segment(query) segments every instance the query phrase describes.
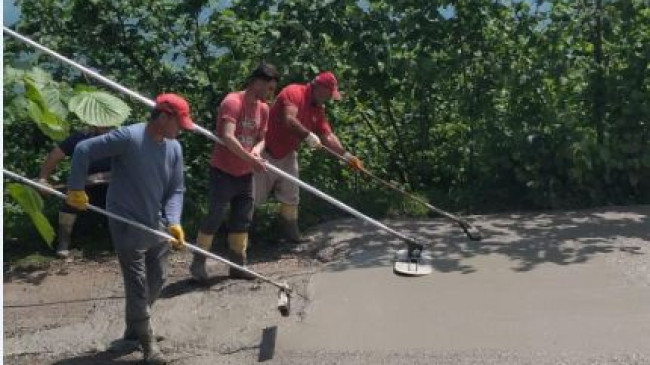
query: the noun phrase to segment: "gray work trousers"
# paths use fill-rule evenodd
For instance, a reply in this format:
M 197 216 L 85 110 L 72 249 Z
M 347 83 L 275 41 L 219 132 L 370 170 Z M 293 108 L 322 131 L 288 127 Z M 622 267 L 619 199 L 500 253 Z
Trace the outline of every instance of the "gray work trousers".
M 143 320 L 149 319 L 151 307 L 159 296 L 166 278 L 168 259 L 170 248 L 167 240 L 132 226 L 110 219 L 109 225 L 113 242 L 121 268 L 124 284 L 126 302 L 125 313 L 126 325 Z
M 254 198 L 255 206 L 263 205 L 272 192 L 275 196 L 276 200 L 282 203 L 290 205 L 299 205 L 299 185 L 270 171 L 254 172 Z M 268 151 L 264 151 L 262 157 L 279 169 L 297 178 L 299 177 L 298 155 L 296 151 L 291 152 L 286 156 L 280 159 L 273 158 Z

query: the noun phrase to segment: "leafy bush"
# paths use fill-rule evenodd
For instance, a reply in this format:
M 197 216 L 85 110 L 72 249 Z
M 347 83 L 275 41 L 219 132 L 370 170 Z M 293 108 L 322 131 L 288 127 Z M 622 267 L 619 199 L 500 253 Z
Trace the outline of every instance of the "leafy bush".
M 650 14 L 645 0 L 598 2 L 555 1 L 551 2 L 501 1 L 426 2 L 373 0 L 363 2 L 333 1 L 237 0 L 225 6 L 203 1 L 180 2 L 168 0 L 144 3 L 124 0 L 105 2 L 23 0 L 17 30 L 101 70 L 102 74 L 148 96 L 169 90 L 184 94 L 191 101 L 196 121 L 212 128 L 220 98 L 229 91 L 241 89 L 245 76 L 263 58 L 283 70 L 282 86 L 292 82 L 307 82 L 320 70 L 335 71 L 345 99 L 328 107 L 330 120 L 343 143 L 378 176 L 396 182 L 445 210 L 467 212 L 570 207 L 650 202 L 650 73 Z M 307 182 L 372 216 L 424 213 L 395 195 L 342 168 L 330 157 L 301 151 L 301 176 Z M 207 163 L 212 144 L 197 136 L 183 136 L 188 179 L 187 203 L 196 209 L 187 210 L 184 218 L 192 228 L 206 210 Z M 339 210 L 303 193 L 305 224 L 341 215 Z M 47 66 L 63 80 L 77 82 L 81 75 L 53 62 Z M 18 56 L 25 48 L 8 39 L 4 49 Z
M 49 73 L 38 67 L 23 69 L 5 66 L 4 71 L 4 84 L 5 98 L 8 102 L 4 111 L 4 140 L 9 142 L 4 151 L 5 166 L 13 172 L 26 177 L 34 176 L 43 158 L 50 150 L 42 147 L 49 145 L 47 137 L 56 141 L 60 141 L 67 137 L 73 124 L 83 124 L 104 127 L 120 125 L 130 115 L 130 108 L 121 100 L 107 93 L 88 86 L 80 85 L 73 89 L 67 83 L 54 81 Z M 9 194 L 29 217 L 45 242 L 51 247 L 55 234 L 54 229 L 43 213 L 43 199 L 33 188 L 14 183 L 8 185 Z M 5 207 L 5 212 L 11 221 L 6 227 L 20 226 L 19 232 L 24 228 L 14 221 L 15 206 Z M 71 114 L 77 118 L 71 123 Z M 39 133 L 34 130 L 34 126 L 38 128 Z M 10 228 L 8 232 L 16 233 Z

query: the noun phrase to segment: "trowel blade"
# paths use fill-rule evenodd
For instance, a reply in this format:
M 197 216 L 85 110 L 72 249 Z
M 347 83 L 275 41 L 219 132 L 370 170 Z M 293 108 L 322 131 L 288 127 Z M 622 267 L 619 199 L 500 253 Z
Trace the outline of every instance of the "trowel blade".
M 396 252 L 394 258 L 394 272 L 399 275 L 412 276 L 422 276 L 431 274 L 433 271 L 431 254 L 427 251 L 421 251 L 418 257 L 409 257 L 409 249 L 403 249 Z

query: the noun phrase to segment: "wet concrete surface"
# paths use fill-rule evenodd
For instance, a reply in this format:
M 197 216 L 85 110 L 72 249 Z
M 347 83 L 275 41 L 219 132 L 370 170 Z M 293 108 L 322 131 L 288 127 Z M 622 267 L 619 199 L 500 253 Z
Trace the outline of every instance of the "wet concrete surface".
M 530 272 L 512 271 L 511 262 L 504 257 L 483 256 L 466 260 L 478 270 L 471 274 L 461 272 L 441 273 L 419 278 L 400 277 L 393 275 L 389 267 L 383 267 L 321 273 L 315 276 L 311 283 L 312 301 L 306 312 L 305 321 L 282 330 L 278 348 L 291 350 L 398 351 L 468 351 L 498 349 L 508 350 L 578 352 L 586 354 L 631 353 L 646 352 L 650 333 L 650 292 L 647 287 L 627 284 L 625 275 L 609 265 L 605 258 L 598 257 L 587 265 L 559 266 L 545 263 Z
M 169 283 L 154 310 L 155 330 L 166 337 L 160 347 L 173 364 L 242 364 L 259 362 L 263 329 L 273 327 L 278 331 L 272 359 L 264 363 L 285 364 L 650 364 L 650 206 L 600 208 L 584 211 L 494 215 L 471 217 L 486 237 L 482 242 L 469 242 L 459 228 L 442 220 L 385 220 L 385 224 L 425 241 L 435 258 L 433 275 L 418 278 L 396 277 L 391 270 L 392 253 L 403 245 L 391 236 L 352 219 L 329 222 L 311 230 L 317 239 L 313 244 L 280 249 L 287 255 L 260 255 L 253 268 L 278 280 L 288 280 L 304 298 L 294 297 L 291 317 L 281 317 L 275 309 L 277 290 L 265 284 L 227 280 L 223 266 L 211 286 L 200 286 L 187 279 L 188 253 L 175 255 Z M 65 276 L 53 271 L 4 281 L 4 362 L 14 364 L 136 364 L 141 354 L 107 354 L 104 347 L 121 333 L 123 304 L 121 282 L 115 261 L 101 264 L 80 263 L 65 270 Z
M 349 354 L 338 359 L 337 363 L 370 363 L 378 358 L 393 363 L 539 363 L 544 359 L 550 363 L 650 363 L 650 246 L 650 224 L 647 206 L 636 210 L 616 209 L 546 214 L 508 215 L 478 218 L 477 223 L 487 238 L 481 242 L 469 242 L 459 235 L 456 227 L 438 222 L 394 222 L 391 226 L 426 237 L 437 237 L 431 244 L 436 271 L 431 275 L 417 278 L 395 276 L 391 271 L 390 257 L 401 245 L 382 234 L 364 235 L 363 243 L 351 244 L 349 250 L 312 279 L 310 286 L 311 300 L 303 322 L 282 329 L 278 342 L 278 352 L 290 359 L 298 354 Z

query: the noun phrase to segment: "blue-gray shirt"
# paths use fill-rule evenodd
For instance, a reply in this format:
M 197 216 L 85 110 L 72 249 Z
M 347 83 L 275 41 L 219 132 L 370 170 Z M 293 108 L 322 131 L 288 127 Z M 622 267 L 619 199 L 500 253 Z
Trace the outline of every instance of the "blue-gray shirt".
M 106 201 L 107 210 L 155 229 L 159 229 L 159 223 L 162 217 L 170 224 L 180 224 L 183 201 L 184 188 L 182 148 L 177 140 L 165 139 L 159 142 L 154 140 L 146 132 L 146 123 L 139 123 L 117 129 L 106 134 L 85 140 L 76 146 L 73 157 L 71 173 L 68 182 L 68 190 L 83 190 L 90 162 L 110 156 L 112 165 L 112 175 L 108 190 Z

